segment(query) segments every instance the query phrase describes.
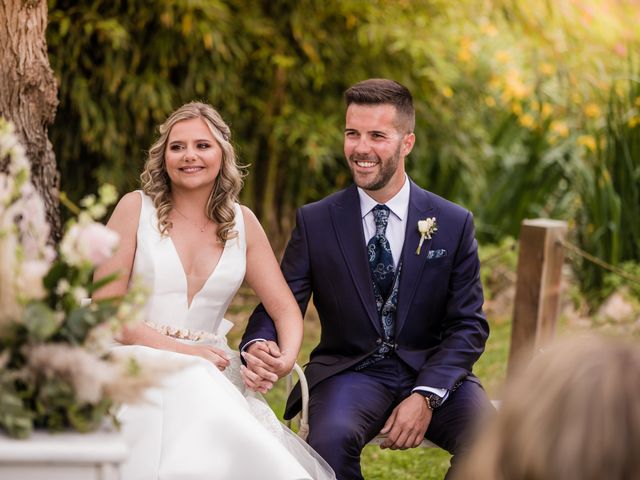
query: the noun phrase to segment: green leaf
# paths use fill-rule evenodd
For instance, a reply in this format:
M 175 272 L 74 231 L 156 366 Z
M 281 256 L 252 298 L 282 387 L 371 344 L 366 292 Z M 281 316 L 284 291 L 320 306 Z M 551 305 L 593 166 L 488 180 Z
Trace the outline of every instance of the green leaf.
M 33 420 L 34 414 L 26 408 L 23 401 L 18 393 L 16 392 L 14 383 L 6 375 L 7 370 L 3 370 L 2 374 L 0 374 L 0 428 L 4 429 L 9 436 L 17 438 L 26 438 L 31 434 L 33 427 Z
M 88 307 L 80 307 L 71 311 L 67 317 L 61 330 L 61 334 L 72 344 L 82 344 L 90 330 L 99 323 L 95 314 Z
M 41 302 L 29 303 L 24 311 L 23 317 L 25 326 L 30 336 L 37 341 L 44 341 L 52 337 L 58 331 L 60 324 L 54 313 L 48 306 Z
M 60 279 L 68 277 L 68 272 L 70 267 L 62 261 L 58 260 L 53 265 L 43 280 L 44 286 L 49 290 L 53 290 L 57 285 Z
M 119 273 L 113 273 L 111 274 L 106 276 L 93 283 L 90 285 L 88 290 L 90 294 L 91 294 L 97 290 L 110 283 L 119 277 Z

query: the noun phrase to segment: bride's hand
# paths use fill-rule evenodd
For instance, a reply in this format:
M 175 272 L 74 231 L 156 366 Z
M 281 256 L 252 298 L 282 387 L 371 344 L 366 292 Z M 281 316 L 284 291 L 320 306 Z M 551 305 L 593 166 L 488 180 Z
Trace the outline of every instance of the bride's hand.
M 277 344 L 271 341 L 264 342 L 256 342 L 248 347 L 246 351 L 242 352 L 242 356 L 246 363 L 246 367 L 243 366 L 241 372 L 245 384 L 250 390 L 265 393 L 271 389 L 278 378 L 287 374 L 292 370 L 295 359 L 291 359 L 283 352 L 281 352 Z
M 295 362 L 295 358 L 293 358 L 285 352 L 280 350 L 277 344 L 272 341 L 262 341 L 251 344 L 243 353 L 243 357 L 247 364 L 248 368 L 264 378 L 266 378 L 265 372 L 273 373 L 277 376 L 276 380 L 285 376 L 290 373 Z
M 196 356 L 199 356 L 211 362 L 222 372 L 230 363 L 229 359 L 224 351 L 211 345 L 201 344 L 197 344 L 195 345 L 184 345 L 188 347 L 186 353 Z
M 276 377 L 275 374 L 267 374 L 272 377 L 264 379 L 244 365 L 241 365 L 241 375 L 244 383 L 247 388 L 252 391 L 261 393 L 265 394 L 273 387 L 274 383 L 277 379 L 277 375 Z

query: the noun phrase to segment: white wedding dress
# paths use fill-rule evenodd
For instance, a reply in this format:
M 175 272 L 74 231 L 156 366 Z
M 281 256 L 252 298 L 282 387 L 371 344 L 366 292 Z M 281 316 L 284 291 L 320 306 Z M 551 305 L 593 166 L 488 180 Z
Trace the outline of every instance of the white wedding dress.
M 124 406 L 118 416 L 130 451 L 128 459 L 122 468 L 122 480 L 253 479 L 270 480 L 335 479 L 332 470 L 310 447 L 282 425 L 262 398 L 246 390 L 241 379 L 239 355 L 227 346 L 225 335 L 231 325 L 223 316 L 244 277 L 246 262 L 246 243 L 244 223 L 240 206 L 236 205 L 235 222 L 239 237 L 227 241 L 218 265 L 188 306 L 186 277 L 179 257 L 171 239 L 158 232 L 156 211 L 150 198 L 142 194 L 143 199 L 137 235 L 137 248 L 133 269 L 134 275 L 141 277 L 151 292 L 147 307 L 147 319 L 157 326 L 175 331 L 206 332 L 204 341 L 226 350 L 232 364 L 222 372 L 203 358 L 135 345 L 114 347 L 118 354 L 127 354 L 184 366 L 163 380 L 162 386 L 149 390 L 146 403 Z

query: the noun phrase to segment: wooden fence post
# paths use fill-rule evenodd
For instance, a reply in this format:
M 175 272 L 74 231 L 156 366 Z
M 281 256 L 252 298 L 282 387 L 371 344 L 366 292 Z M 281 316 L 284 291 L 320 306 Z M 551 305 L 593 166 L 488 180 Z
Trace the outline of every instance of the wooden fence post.
M 522 221 L 520 232 L 516 290 L 512 328 L 511 343 L 508 366 L 508 376 L 512 375 L 514 367 L 514 360 L 531 358 L 534 353 L 553 337 L 559 306 L 561 275 L 564 258 L 564 248 L 561 241 L 566 237 L 567 226 L 566 222 L 546 219 L 537 219 Z

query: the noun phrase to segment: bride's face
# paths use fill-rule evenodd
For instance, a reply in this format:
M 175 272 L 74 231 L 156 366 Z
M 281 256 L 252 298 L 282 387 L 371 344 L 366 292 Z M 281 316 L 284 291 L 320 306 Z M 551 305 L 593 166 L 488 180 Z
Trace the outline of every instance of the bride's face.
M 213 136 L 204 120 L 200 118 L 195 118 L 177 122 L 172 128 L 169 134 L 165 152 L 165 162 L 167 171 L 172 183 L 172 188 L 189 189 L 212 188 L 215 180 L 220 170 L 222 159 L 222 151 L 220 146 Z

